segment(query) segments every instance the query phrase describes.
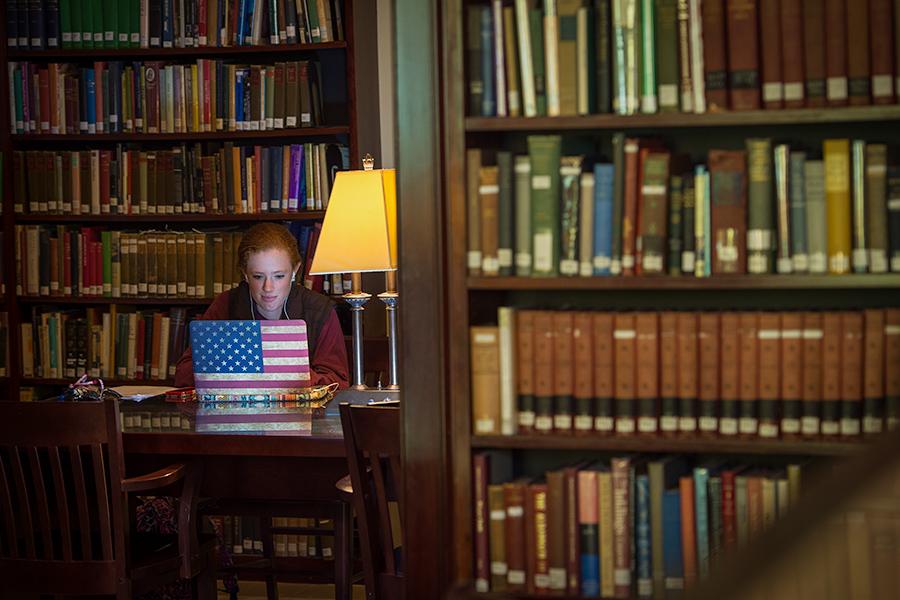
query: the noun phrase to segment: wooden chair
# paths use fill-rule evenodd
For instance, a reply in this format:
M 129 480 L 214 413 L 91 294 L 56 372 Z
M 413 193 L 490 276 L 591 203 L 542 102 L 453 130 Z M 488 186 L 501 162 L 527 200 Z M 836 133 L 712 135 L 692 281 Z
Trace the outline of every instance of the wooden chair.
M 399 514 L 403 515 L 403 499 L 398 493 L 401 489 L 399 407 L 374 407 L 341 403 L 340 412 L 352 487 L 352 506 L 357 516 L 367 600 L 396 600 L 405 598 L 402 546 L 398 551 L 391 520 L 390 503 L 396 501 L 399 506 Z
M 200 544 L 195 520 L 196 498 L 201 472 L 198 464 L 178 464 L 138 477 L 125 478 L 118 406 L 114 400 L 99 402 L 0 402 L 0 598 L 17 598 L 34 594 L 80 595 L 112 595 L 123 600 L 181 578 L 196 578 L 195 598 L 216 598 L 214 540 Z M 177 536 L 132 533 L 128 514 L 130 492 L 176 495 L 180 486 Z

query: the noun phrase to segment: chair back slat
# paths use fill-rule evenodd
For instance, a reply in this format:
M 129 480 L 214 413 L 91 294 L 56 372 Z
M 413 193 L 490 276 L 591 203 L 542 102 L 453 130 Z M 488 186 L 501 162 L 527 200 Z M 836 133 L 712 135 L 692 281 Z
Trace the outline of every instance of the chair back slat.
M 34 495 L 34 508 L 37 520 L 40 526 L 42 543 L 39 554 L 41 558 L 50 559 L 54 558 L 51 528 L 51 520 L 47 494 L 45 484 L 45 475 L 37 447 L 29 447 L 24 451 L 27 453 Z
M 81 540 L 81 554 L 82 560 L 90 560 L 92 556 L 92 549 L 90 517 L 88 509 L 88 498 L 82 458 L 81 449 L 77 444 L 68 448 L 72 471 L 72 479 L 78 516 L 78 528 Z
M 19 448 L 15 446 L 10 449 L 10 460 L 16 492 L 16 497 L 18 501 L 16 512 L 20 517 L 22 524 L 22 534 L 24 539 L 25 549 L 25 558 L 36 559 L 35 550 L 34 531 L 32 520 L 31 508 L 32 504 L 29 498 L 25 482 L 24 471 L 22 464 Z
M 62 463 L 58 447 L 52 447 L 48 449 L 49 463 L 53 479 L 59 525 L 59 532 L 62 555 L 62 560 L 69 561 L 73 559 L 70 521 L 69 516 L 69 501 L 63 474 Z
M 7 467 L 3 456 L 0 454 L 0 503 L 2 503 L 2 508 L 4 523 L 3 527 L 5 532 L 2 542 L 4 546 L 0 547 L 0 557 L 19 558 L 19 550 L 17 542 L 18 536 L 14 513 L 10 482 L 11 471 Z
M 393 474 L 394 480 L 397 486 L 401 485 L 401 468 L 399 455 L 392 455 L 387 458 Z M 399 488 L 396 488 L 392 499 L 398 503 L 399 514 L 404 514 L 404 497 Z
M 403 560 L 396 555 L 391 519 L 391 502 L 396 501 L 402 488 L 400 462 L 400 429 L 399 408 L 356 406 L 342 403 L 340 410 L 348 463 L 353 490 L 352 503 L 357 516 L 368 599 L 402 598 Z M 384 582 L 390 582 L 391 593 L 385 590 Z
M 100 528 L 100 540 L 103 560 L 112 560 L 114 557 L 112 541 L 112 534 L 110 517 L 109 494 L 105 473 L 106 469 L 102 448 L 98 445 L 91 445 L 92 460 L 95 477 L 96 504 L 98 511 L 98 521 Z

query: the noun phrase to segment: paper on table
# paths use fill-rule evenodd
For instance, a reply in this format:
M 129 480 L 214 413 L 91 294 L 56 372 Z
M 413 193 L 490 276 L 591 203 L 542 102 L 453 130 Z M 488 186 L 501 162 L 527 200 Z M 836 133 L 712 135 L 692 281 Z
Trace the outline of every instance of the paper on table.
M 164 395 L 166 392 L 177 389 L 173 387 L 161 386 L 148 386 L 127 385 L 110 388 L 120 394 L 123 400 L 130 400 L 139 402 L 145 399 Z

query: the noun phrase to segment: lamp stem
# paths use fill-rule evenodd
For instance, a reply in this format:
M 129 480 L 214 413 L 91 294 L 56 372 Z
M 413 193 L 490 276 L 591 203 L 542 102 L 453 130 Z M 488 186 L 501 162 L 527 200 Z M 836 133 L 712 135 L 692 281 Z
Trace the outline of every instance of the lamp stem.
M 389 363 L 389 381 L 386 389 L 393 390 L 399 389 L 398 364 L 397 314 L 396 313 L 399 299 L 399 295 L 396 289 L 396 271 L 388 271 L 385 273 L 386 287 L 386 291 L 377 296 L 383 301 L 386 306 L 388 325 Z
M 362 291 L 361 273 L 351 273 L 351 292 L 343 295 L 344 300 L 351 306 L 352 320 L 353 379 L 352 387 L 359 389 L 365 389 L 363 366 L 363 312 L 365 304 L 372 295 Z

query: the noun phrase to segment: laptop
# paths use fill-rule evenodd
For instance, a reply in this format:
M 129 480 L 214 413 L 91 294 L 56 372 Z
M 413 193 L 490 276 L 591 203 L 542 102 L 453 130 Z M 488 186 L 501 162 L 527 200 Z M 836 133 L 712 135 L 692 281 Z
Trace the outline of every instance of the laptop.
M 296 393 L 304 391 L 311 386 L 310 356 L 305 320 L 195 320 L 190 323 L 190 339 L 196 390 L 198 394 L 235 395 L 246 396 Z

